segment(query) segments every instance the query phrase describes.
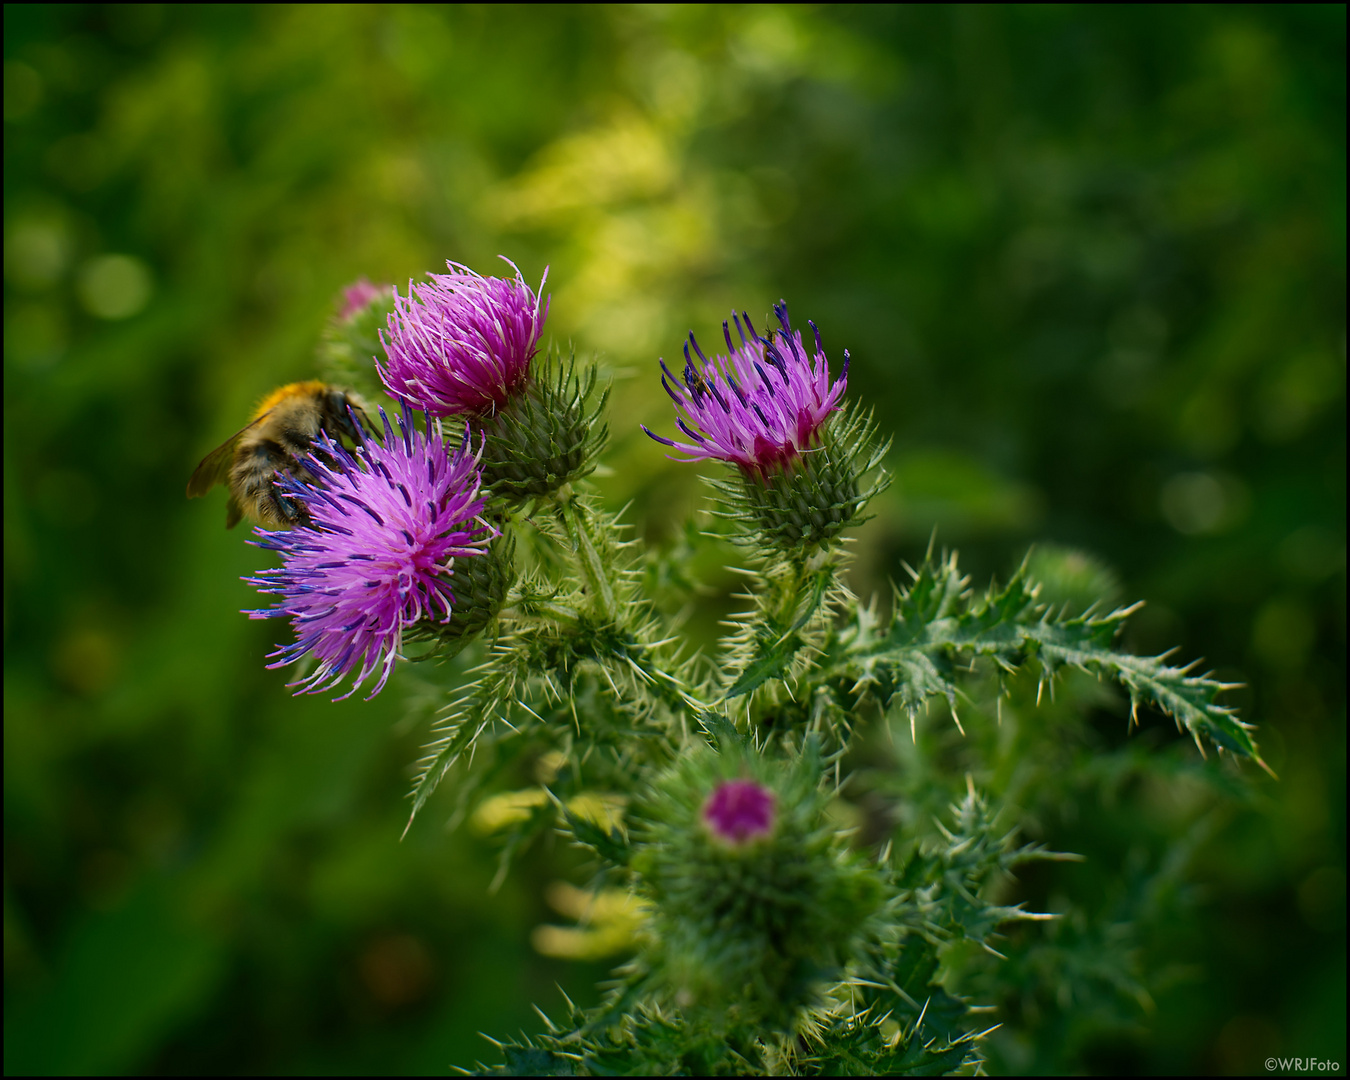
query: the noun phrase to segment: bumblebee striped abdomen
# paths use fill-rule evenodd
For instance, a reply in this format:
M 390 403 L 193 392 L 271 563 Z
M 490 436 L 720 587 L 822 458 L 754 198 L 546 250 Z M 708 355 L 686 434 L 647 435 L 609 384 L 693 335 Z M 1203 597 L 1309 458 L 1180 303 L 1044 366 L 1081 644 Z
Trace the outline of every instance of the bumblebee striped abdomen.
M 270 393 L 258 407 L 252 422 L 202 460 L 186 488 L 189 498 L 202 496 L 217 483 L 226 483 L 231 491 L 227 511 L 227 528 L 233 528 L 244 515 L 269 528 L 288 528 L 307 523 L 303 506 L 284 492 L 277 480 L 286 475 L 312 482 L 314 477 L 303 466 L 303 456 L 314 451 L 320 430 L 337 439 L 345 436 L 355 443 L 363 440 L 362 425 L 366 420 L 364 405 L 354 393 L 318 380 L 285 385 Z

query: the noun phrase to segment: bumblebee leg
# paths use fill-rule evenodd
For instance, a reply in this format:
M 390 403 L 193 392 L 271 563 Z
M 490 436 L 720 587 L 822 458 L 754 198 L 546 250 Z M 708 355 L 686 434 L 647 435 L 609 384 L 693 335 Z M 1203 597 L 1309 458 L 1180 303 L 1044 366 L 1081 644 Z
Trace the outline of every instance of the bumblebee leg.
M 283 490 L 278 482 L 272 482 L 267 497 L 269 510 L 277 520 L 289 527 L 308 525 L 311 521 L 311 517 L 303 502 Z

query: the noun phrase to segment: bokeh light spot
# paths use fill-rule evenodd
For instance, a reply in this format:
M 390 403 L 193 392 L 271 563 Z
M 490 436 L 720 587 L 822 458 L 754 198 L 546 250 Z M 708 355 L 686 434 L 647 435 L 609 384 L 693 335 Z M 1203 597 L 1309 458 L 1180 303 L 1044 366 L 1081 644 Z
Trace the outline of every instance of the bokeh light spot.
M 50 287 L 58 281 L 69 265 L 73 246 L 73 239 L 65 222 L 58 218 L 25 218 L 15 222 L 6 230 L 4 261 L 5 279 L 14 286 L 27 291 L 40 291 Z
M 1247 515 L 1250 505 L 1250 496 L 1246 487 L 1238 478 L 1217 472 L 1197 471 L 1176 474 L 1163 485 L 1159 498 L 1159 506 L 1163 516 L 1173 528 L 1185 535 L 1205 535 L 1221 533 L 1240 523 Z
M 4 117 L 6 121 L 13 121 L 24 117 L 33 112 L 41 102 L 43 95 L 43 82 L 37 71 L 28 64 L 16 60 L 4 62 Z
M 96 317 L 109 320 L 129 318 L 143 310 L 152 295 L 153 287 L 150 271 L 143 261 L 129 255 L 111 254 L 96 257 L 85 263 L 80 270 L 77 282 L 77 291 L 82 307 Z

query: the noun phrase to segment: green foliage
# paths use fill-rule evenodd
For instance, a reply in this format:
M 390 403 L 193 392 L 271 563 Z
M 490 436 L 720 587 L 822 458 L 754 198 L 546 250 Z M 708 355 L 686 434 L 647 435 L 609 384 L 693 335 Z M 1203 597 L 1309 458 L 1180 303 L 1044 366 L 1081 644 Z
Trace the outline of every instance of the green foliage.
M 794 562 L 772 566 L 762 574 L 750 576 L 760 586 L 752 597 L 756 606 L 750 617 L 739 621 L 728 643 L 728 668 L 736 678 L 724 695 L 725 700 L 735 698 L 755 690 L 770 679 L 783 679 L 791 673 L 793 660 L 799 653 L 827 622 L 834 606 L 827 598 L 837 601 L 841 596 L 837 563 L 827 562 L 821 566 L 807 566 Z
M 616 828 L 606 828 L 574 812 L 564 804 L 560 808 L 563 823 L 562 828 L 573 842 L 594 852 L 604 864 L 620 868 L 627 867 L 631 856 L 631 847 L 626 837 Z
M 476 751 L 479 738 L 503 739 L 520 746 L 538 737 L 578 768 L 597 752 L 617 769 L 667 760 L 672 751 L 671 730 L 661 705 L 683 704 L 685 690 L 671 667 L 656 660 L 664 643 L 657 639 L 657 627 L 636 595 L 636 575 L 624 566 L 617 525 L 583 497 L 568 492 L 538 519 L 539 532 L 520 519 L 517 526 L 534 535 L 530 545 L 553 544 L 557 553 L 577 560 L 571 580 L 546 583 L 528 574 L 509 595 L 498 616 L 499 631 L 485 659 L 437 719 L 435 741 L 428 745 L 414 786 L 412 816 L 416 815 L 456 762 Z
M 525 999 L 557 980 L 588 1010 L 601 969 L 531 947 L 552 881 L 582 880 L 592 853 L 549 842 L 555 811 L 494 894 L 494 837 L 441 828 L 462 800 L 544 784 L 618 790 L 621 731 L 648 737 L 588 661 L 574 684 L 598 740 L 582 774 L 545 769 L 552 737 L 496 730 L 426 803 L 404 841 L 406 770 L 434 713 L 487 648 L 474 643 L 449 664 L 407 664 L 372 703 L 293 697 L 263 665 L 275 628 L 239 617 L 257 598 L 237 581 L 264 558 L 208 504 L 181 500 L 184 479 L 273 386 L 312 374 L 313 344 L 344 287 L 360 275 L 402 284 L 450 256 L 485 269 L 503 252 L 557 284 L 548 330 L 613 375 L 613 438 L 597 501 L 633 524 L 652 552 L 632 563 L 691 667 L 661 689 L 695 735 L 843 729 L 853 706 L 842 681 L 791 698 L 774 679 L 708 713 L 677 704 L 697 685 L 715 702 L 736 677 L 713 663 L 720 619 L 743 609 L 727 537 L 687 545 L 694 470 L 666 460 L 635 427 L 668 422 L 668 401 L 643 373 L 685 335 L 784 296 L 853 353 L 849 387 L 897 436 L 886 491 L 841 578 L 887 620 L 887 579 L 921 558 L 934 525 L 977 582 L 1007 578 L 1029 545 L 1092 557 L 1147 602 L 1119 639 L 1131 653 L 1208 656 L 1283 782 L 1253 784 L 1148 716 L 1128 739 L 1126 693 L 1066 666 L 1037 706 L 1039 661 L 1000 682 L 990 661 L 957 680 L 962 737 L 936 694 L 914 719 L 862 709 L 837 812 L 858 823 L 860 846 L 929 835 L 967 773 L 1035 839 L 1088 860 L 1033 865 L 994 892 L 1064 918 L 1010 926 L 1002 963 L 979 949 L 954 992 L 995 1009 L 979 1047 L 990 1073 L 1253 1073 L 1271 1053 L 1340 1053 L 1345 1015 L 1344 7 L 676 7 L 8 5 L 5 10 L 5 668 L 6 1070 L 13 1073 L 429 1073 L 482 1054 L 478 1032 L 538 1026 Z M 1043 603 L 1110 610 L 1121 598 L 1032 559 Z M 552 555 L 520 533 L 524 579 Z M 573 709 L 529 699 L 562 730 Z M 518 585 L 521 609 L 559 599 Z
M 959 1074 L 978 1065 L 977 1045 L 978 1035 L 964 1035 L 955 1039 L 934 1037 L 925 1038 L 923 1013 L 912 1029 L 900 1031 L 895 1037 L 888 1037 L 868 1012 L 832 1024 L 818 1041 L 819 1051 L 814 1048 L 799 1059 L 795 1075 L 810 1076 L 867 1075 L 902 1076 L 906 1075 L 923 1076 Z
M 985 1014 L 943 989 L 954 973 L 940 958 L 940 947 L 954 941 L 973 941 L 988 949 L 998 927 L 1012 921 L 1051 918 L 989 903 L 983 896 L 991 877 L 1034 861 L 1072 859 L 1031 845 L 1014 846 L 1014 834 L 998 830 L 985 801 L 972 791 L 951 810 L 955 827 L 942 830 L 942 843 L 911 852 L 894 871 L 884 916 L 845 912 L 861 898 L 851 887 L 836 896 L 811 898 L 817 920 L 832 910 L 841 918 L 839 927 L 800 928 L 780 947 L 780 962 L 799 948 L 816 949 L 843 933 L 861 943 L 860 960 L 800 1031 L 787 1038 L 747 1024 L 741 1013 L 757 995 L 737 983 L 705 986 L 699 1006 L 686 997 L 676 1009 L 649 1000 L 634 1008 L 632 973 L 626 991 L 605 1007 L 588 1013 L 572 1008 L 568 1028 L 550 1022 L 544 1035 L 498 1045 L 507 1060 L 490 1071 L 511 1074 L 527 1068 L 540 1075 L 870 1075 L 942 1075 L 977 1066 Z M 712 777 L 735 775 L 735 761 L 710 769 L 687 758 L 680 775 L 667 775 L 654 806 L 665 804 L 667 817 L 645 841 L 648 881 L 661 861 L 690 888 L 683 902 L 663 893 L 662 871 L 656 869 L 653 901 L 662 921 L 652 929 L 664 947 L 686 951 L 676 964 L 682 971 L 703 961 L 723 970 L 736 967 L 737 941 L 721 939 L 740 920 L 730 915 L 704 925 L 704 911 L 720 907 L 715 888 L 710 895 L 706 855 L 688 849 L 701 843 L 689 830 L 698 809 L 697 793 L 706 792 Z M 781 864 L 778 868 L 743 866 L 744 880 L 767 882 L 787 871 L 798 885 L 821 875 L 776 844 L 754 851 L 754 858 Z M 809 781 L 795 794 L 782 790 L 783 803 L 801 818 L 818 806 L 818 784 Z M 879 883 L 872 870 L 859 865 L 852 872 L 856 883 L 866 882 L 864 907 L 876 905 Z M 728 902 L 762 906 L 766 898 L 741 894 Z M 799 783 L 810 776 L 809 751 L 794 778 Z M 647 956 L 647 964 L 669 968 L 671 958 Z M 682 918 L 691 936 L 680 938 Z M 761 763 L 750 772 L 763 775 Z
M 1055 676 L 1067 666 L 1116 679 L 1129 693 L 1133 712 L 1143 702 L 1173 717 L 1203 751 L 1202 735 L 1216 747 L 1254 760 L 1263 767 L 1249 725 L 1237 719 L 1233 709 L 1215 701 L 1221 691 L 1234 688 L 1208 677 L 1188 675 L 1194 664 L 1179 668 L 1166 665 L 1165 657 L 1141 658 L 1120 652 L 1113 646 L 1128 616 L 1141 605 L 1116 609 L 1105 615 L 1057 613 L 1038 601 L 1040 587 L 1028 577 L 1026 561 L 1004 588 L 992 587 L 978 599 L 969 588 L 969 580 L 958 572 L 955 553 L 934 561 L 931 549 L 909 587 L 897 593 L 889 626 L 873 629 L 870 616 L 859 616 L 839 649 L 831 652 L 830 675 L 852 682 L 851 692 L 873 694 L 884 708 L 895 699 L 912 719 L 929 698 L 944 695 L 955 716 L 956 672 L 975 657 L 988 658 L 1009 674 L 1033 658 L 1040 663 L 1043 683 L 1052 687 Z
M 615 1026 L 587 1032 L 587 1015 L 574 1009 L 569 1021 L 580 1034 L 566 1034 L 550 1020 L 547 1034 L 496 1044 L 506 1060 L 501 1066 L 481 1068 L 481 1074 L 516 1075 L 642 1076 L 659 1075 L 777 1075 L 802 1076 L 873 1075 L 945 1075 L 973 1063 L 974 1036 L 951 1043 L 922 1038 L 917 1029 L 887 1037 L 867 1014 L 833 1021 L 826 1030 L 803 1037 L 798 1045 L 776 1041 L 736 1044 L 717 1027 L 643 1008 Z
M 842 761 L 893 709 L 907 716 L 915 743 L 917 715 L 936 697 L 952 709 L 980 664 L 995 674 L 995 700 L 1025 671 L 1035 677 L 1037 701 L 1072 671 L 1116 679 L 1131 700 L 1168 712 L 1194 739 L 1260 762 L 1248 725 L 1215 700 L 1224 685 L 1116 647 L 1129 607 L 1103 614 L 1042 603 L 1026 559 L 1008 583 L 976 596 L 952 555 L 929 552 L 884 619 L 841 584 L 842 545 L 823 541 L 811 552 L 781 546 L 777 530 L 744 523 L 741 541 L 759 568 L 748 573 L 750 609 L 731 621 L 711 666 L 676 660 L 660 613 L 643 597 L 616 524 L 582 490 L 570 484 L 503 521 L 535 561 L 499 614 L 500 636 L 442 721 L 443 735 L 429 747 L 414 792 L 414 816 L 459 760 L 461 810 L 484 798 L 485 784 L 524 756 L 545 751 L 556 762 L 542 799 L 531 798 L 504 838 L 498 881 L 529 841 L 554 827 L 599 861 L 594 884 L 629 889 L 644 907 L 635 951 L 604 1004 L 534 1042 L 502 1044 L 507 1069 L 591 1074 L 616 1068 L 665 1073 L 696 1063 L 707 1073 L 942 1072 L 979 1066 L 982 1010 L 957 993 L 978 950 L 1003 961 L 994 943 L 1010 923 L 1053 919 L 994 899 L 998 886 L 1020 866 L 1079 858 L 1016 842 L 1017 826 L 1002 826 L 968 773 L 966 794 L 932 843 L 887 844 L 877 858 L 848 850 L 847 833 L 827 821 L 830 800 L 840 794 Z M 736 779 L 773 794 L 770 831 L 736 843 L 716 835 L 706 820 L 718 785 Z M 585 797 L 617 799 L 627 820 L 602 821 L 578 808 Z M 1123 967 L 1107 983 L 1131 985 Z M 481 746 L 490 763 L 472 767 Z M 689 533 L 686 558 L 699 542 Z

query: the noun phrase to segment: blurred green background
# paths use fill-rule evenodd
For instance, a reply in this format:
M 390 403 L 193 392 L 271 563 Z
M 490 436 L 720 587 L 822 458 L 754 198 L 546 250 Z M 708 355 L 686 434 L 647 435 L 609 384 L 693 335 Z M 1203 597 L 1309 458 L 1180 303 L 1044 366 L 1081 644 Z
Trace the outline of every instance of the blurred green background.
M 536 1029 L 529 1001 L 556 1009 L 555 981 L 584 1003 L 607 968 L 538 956 L 529 930 L 557 917 L 543 897 L 572 864 L 561 844 L 528 858 L 493 897 L 494 846 L 471 830 L 444 831 L 449 795 L 398 842 L 426 712 L 404 718 L 417 673 L 402 673 L 376 701 L 293 698 L 262 661 L 282 627 L 240 616 L 259 599 L 241 581 L 265 556 L 223 527 L 224 497 L 184 501 L 187 475 L 273 385 L 312 374 L 313 345 L 341 287 L 360 275 L 401 284 L 452 257 L 489 273 L 507 253 L 534 282 L 550 264 L 550 334 L 600 358 L 615 385 L 605 495 L 658 544 L 698 501 L 697 468 L 671 464 L 635 425 L 672 426 L 653 371 L 691 327 L 713 342 L 733 304 L 759 319 L 780 296 L 820 326 L 835 369 L 851 349 L 850 389 L 876 405 L 897 479 L 858 544 L 857 587 L 872 588 L 921 555 L 934 525 L 977 579 L 1008 572 L 1037 538 L 1095 552 L 1147 606 L 1130 631 L 1135 649 L 1178 647 L 1247 687 L 1233 694 L 1281 781 L 1245 769 L 1248 792 L 1203 841 L 1193 919 L 1166 941 L 1167 959 L 1191 973 L 1101 1046 L 1039 1033 L 1038 1068 L 1253 1072 L 1266 1054 L 1340 1059 L 1345 1051 L 1345 7 L 213 7 L 5 5 L 5 1066 L 7 1072 L 434 1072 L 494 1056 L 477 1034 Z M 994 1043 L 990 1069 L 1018 1068 L 1015 1046 Z M 1144 727 L 1169 746 L 1177 737 L 1155 716 Z

